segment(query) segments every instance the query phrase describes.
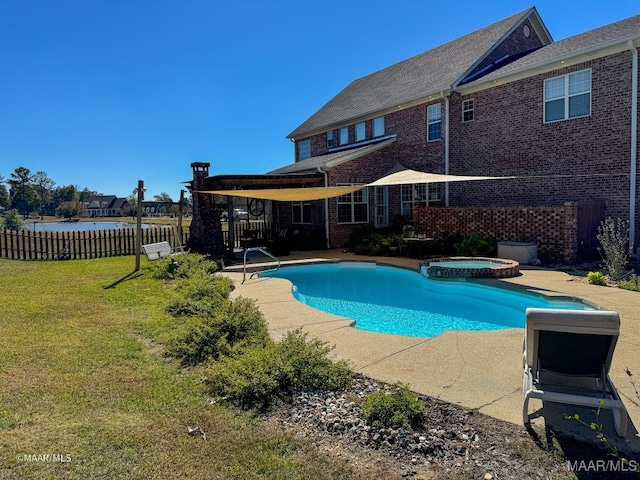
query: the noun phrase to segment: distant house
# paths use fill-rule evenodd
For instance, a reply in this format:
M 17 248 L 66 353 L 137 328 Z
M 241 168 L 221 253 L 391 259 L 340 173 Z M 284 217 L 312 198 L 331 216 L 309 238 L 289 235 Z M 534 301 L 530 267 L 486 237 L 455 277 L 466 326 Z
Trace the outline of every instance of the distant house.
M 126 198 L 119 198 L 113 195 L 107 195 L 105 196 L 93 196 L 84 201 L 83 204 L 85 217 L 117 217 L 122 216 L 122 211 L 128 207 L 128 203 Z
M 143 215 L 152 217 L 155 216 L 166 215 L 170 213 L 170 209 L 175 203 L 171 202 L 145 201 L 143 201 L 142 211 Z
M 294 162 L 260 176 L 208 176 L 208 165 L 194 164 L 193 190 L 282 188 L 295 183 L 303 187 L 366 185 L 401 167 L 440 174 L 516 177 L 508 181 L 413 184 L 369 188 L 328 200 L 274 202 L 272 215 L 279 227 L 323 229 L 329 247 L 344 247 L 357 227 L 387 227 L 394 217 L 412 215 L 415 204 L 427 207 L 522 206 L 553 206 L 571 202 L 582 204 L 599 202 L 605 215 L 629 220 L 631 245 L 637 247 L 636 231 L 640 231 L 640 196 L 638 192 L 638 136 L 640 15 L 555 42 L 534 7 L 352 82 L 287 135 L 295 146 Z M 197 193 L 194 197 L 194 225 L 191 234 L 206 245 L 210 201 Z

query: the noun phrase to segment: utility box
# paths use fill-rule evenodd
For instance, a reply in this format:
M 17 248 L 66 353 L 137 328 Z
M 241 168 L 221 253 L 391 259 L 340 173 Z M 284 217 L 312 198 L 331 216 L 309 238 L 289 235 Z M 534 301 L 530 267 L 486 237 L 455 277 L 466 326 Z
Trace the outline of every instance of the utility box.
M 497 243 L 498 247 L 498 257 L 501 258 L 514 260 L 518 262 L 522 265 L 525 265 L 537 263 L 538 257 L 538 251 L 537 244 L 532 242 L 524 242 L 502 241 Z

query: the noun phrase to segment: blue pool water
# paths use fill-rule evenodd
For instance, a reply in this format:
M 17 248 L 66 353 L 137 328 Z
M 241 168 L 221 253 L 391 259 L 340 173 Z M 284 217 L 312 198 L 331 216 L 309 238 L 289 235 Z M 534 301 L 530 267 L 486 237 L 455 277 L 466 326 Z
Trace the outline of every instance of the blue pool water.
M 591 309 L 588 305 L 571 298 L 550 298 L 493 287 L 467 281 L 434 281 L 410 270 L 364 262 L 340 262 L 338 263 L 288 266 L 260 275 L 287 279 L 292 282 L 293 295 L 299 301 L 317 309 L 355 320 L 357 328 L 379 332 L 421 337 L 434 337 L 447 330 L 493 330 L 524 327 L 526 307 L 548 308 Z

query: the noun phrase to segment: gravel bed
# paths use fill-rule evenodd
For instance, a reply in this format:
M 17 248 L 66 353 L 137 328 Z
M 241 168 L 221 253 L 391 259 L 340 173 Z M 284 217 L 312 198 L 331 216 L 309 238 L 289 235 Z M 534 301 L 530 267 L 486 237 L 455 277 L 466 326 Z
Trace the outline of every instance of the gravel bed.
M 266 415 L 267 423 L 313 443 L 321 450 L 348 461 L 364 478 L 381 478 L 444 479 L 455 478 L 504 479 L 571 478 L 566 458 L 588 455 L 603 456 L 603 452 L 594 447 L 561 438 L 562 452 L 557 449 L 558 439 L 545 437 L 544 443 L 539 442 L 523 427 L 498 420 L 480 413 L 429 397 L 420 396 L 427 409 L 427 418 L 419 429 L 402 429 L 374 428 L 365 422 L 361 414 L 361 405 L 367 395 L 377 391 L 390 390 L 391 386 L 356 374 L 351 387 L 343 392 L 305 392 L 298 395 L 289 403 L 281 405 Z M 592 478 L 587 475 L 579 478 Z

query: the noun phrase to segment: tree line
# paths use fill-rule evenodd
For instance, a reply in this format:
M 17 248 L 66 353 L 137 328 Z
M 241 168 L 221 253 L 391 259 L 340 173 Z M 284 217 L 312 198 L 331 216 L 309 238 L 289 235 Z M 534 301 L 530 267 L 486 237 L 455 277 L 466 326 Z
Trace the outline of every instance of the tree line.
M 103 194 L 85 187 L 82 191 L 76 185 L 59 186 L 43 171 L 32 173 L 27 167 L 17 167 L 7 180 L 0 174 L 0 211 L 12 212 L 12 215 L 20 215 L 27 217 L 57 216 L 66 218 L 79 217 L 84 214 L 84 202 L 92 196 L 99 196 Z M 123 210 L 122 214 L 127 216 L 135 214 L 137 200 L 135 195 L 131 194 L 127 198 L 128 207 Z M 163 191 L 160 195 L 155 195 L 154 200 L 160 202 L 174 203 L 170 196 Z M 190 207 L 190 200 L 185 199 L 184 205 Z

